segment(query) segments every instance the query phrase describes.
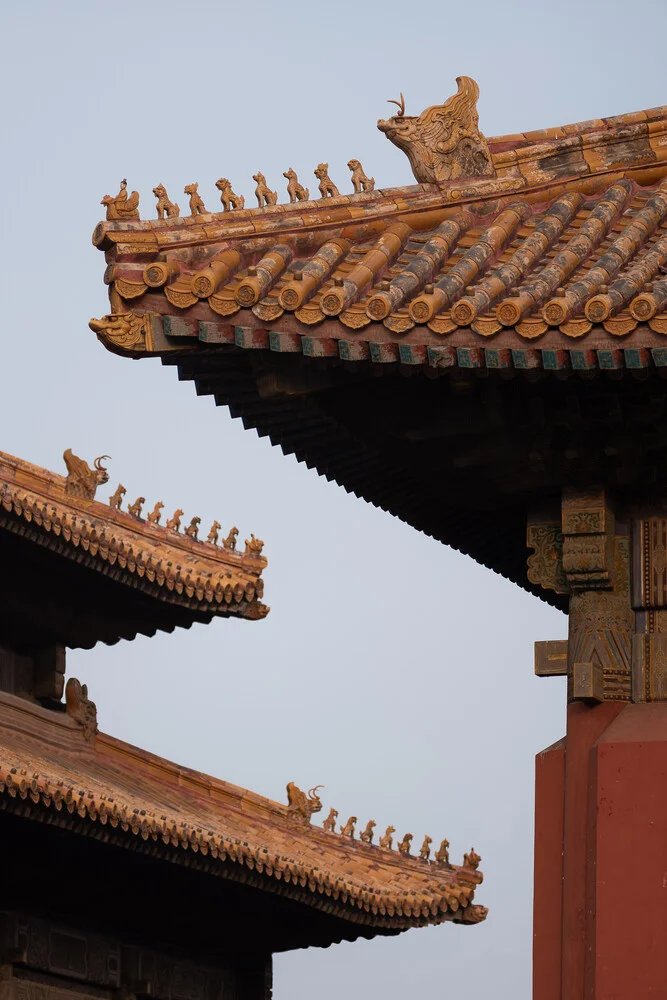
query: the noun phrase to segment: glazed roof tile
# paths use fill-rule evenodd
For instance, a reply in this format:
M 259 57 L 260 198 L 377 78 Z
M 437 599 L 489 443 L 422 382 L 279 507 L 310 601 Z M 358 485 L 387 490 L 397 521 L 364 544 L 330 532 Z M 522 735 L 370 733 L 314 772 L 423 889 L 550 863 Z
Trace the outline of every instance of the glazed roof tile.
M 496 173 L 493 177 L 463 178 L 439 184 L 423 184 L 291 204 L 175 219 L 100 223 L 93 240 L 108 253 L 107 275 L 114 314 L 129 311 L 173 317 L 172 336 L 180 324 L 232 322 L 242 329 L 264 329 L 316 339 L 395 345 L 373 360 L 398 360 L 402 344 L 410 363 L 412 348 L 452 345 L 470 347 L 524 349 L 529 342 L 569 351 L 573 341 L 584 344 L 609 333 L 608 344 L 624 344 L 636 329 L 667 334 L 667 142 L 667 109 L 488 140 Z
M 0 531 L 32 544 L 30 551 L 45 550 L 123 585 L 129 595 L 139 593 L 159 602 L 161 627 L 169 629 L 196 621 L 210 621 L 213 616 L 234 616 L 255 619 L 264 617 L 268 610 L 260 601 L 263 591 L 262 571 L 268 562 L 264 556 L 253 551 L 239 552 L 193 537 L 96 500 L 68 493 L 66 478 L 0 451 Z M 132 636 L 138 631 L 155 631 L 152 613 L 144 612 L 146 630 L 139 610 Z M 42 579 L 40 585 L 45 596 L 56 582 Z M 26 549 L 20 561 L 23 568 L 31 562 Z
M 83 819 L 94 835 L 134 848 L 134 837 L 174 859 L 169 847 L 178 846 L 188 853 L 188 865 L 198 861 L 223 867 L 228 877 L 292 897 L 296 901 L 382 933 L 446 921 L 474 923 L 484 919 L 487 910 L 473 903 L 476 886 L 483 880 L 480 872 L 466 865 L 460 867 L 424 861 L 290 820 L 285 806 L 228 783 L 180 766 L 101 733 L 87 740 L 79 726 L 67 714 L 51 712 L 11 695 L 0 694 L 0 803 L 6 807 L 49 811 L 49 821 L 62 825 Z

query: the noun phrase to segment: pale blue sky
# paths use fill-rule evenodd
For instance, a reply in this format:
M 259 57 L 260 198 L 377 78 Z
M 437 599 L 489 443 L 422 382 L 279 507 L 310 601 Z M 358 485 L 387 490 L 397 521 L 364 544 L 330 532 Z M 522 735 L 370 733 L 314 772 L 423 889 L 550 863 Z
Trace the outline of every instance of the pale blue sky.
M 128 363 L 105 352 L 87 328 L 88 318 L 107 312 L 103 256 L 89 244 L 104 193 L 115 193 L 121 176 L 142 193 L 142 215 L 154 218 L 152 187 L 161 181 L 183 208 L 183 186 L 195 180 L 207 205 L 217 205 L 214 181 L 225 174 L 252 204 L 252 174 L 260 169 L 275 188 L 290 165 L 313 187 L 312 168 L 323 159 L 343 191 L 350 187 L 346 161 L 357 156 L 380 186 L 412 182 L 407 160 L 374 127 L 401 90 L 414 114 L 454 92 L 456 75 L 471 75 L 480 83 L 480 125 L 487 136 L 549 126 L 667 104 L 663 64 L 667 8 L 663 2 L 459 3 L 338 2 L 330 3 L 127 2 L 0 2 L 3 239 L 0 248 L 3 324 L 0 381 L 4 418 L 1 448 L 58 471 L 66 447 L 87 458 L 110 452 L 112 487 L 119 479 L 135 494 L 256 534 L 267 543 L 266 599 L 273 609 L 265 623 L 219 622 L 187 632 L 69 655 L 70 669 L 89 684 L 104 729 L 165 756 L 283 800 L 285 783 L 325 784 L 324 804 L 416 835 L 449 836 L 455 860 L 473 845 L 481 852 L 486 879 L 477 899 L 491 908 L 487 924 L 475 928 L 440 927 L 386 939 L 280 956 L 275 963 L 275 1000 L 336 1000 L 366 996 L 428 1000 L 459 992 L 469 1000 L 527 1000 L 530 994 L 533 755 L 563 734 L 563 682 L 533 678 L 533 641 L 565 636 L 566 619 L 499 577 L 328 483 L 250 432 L 155 362 Z

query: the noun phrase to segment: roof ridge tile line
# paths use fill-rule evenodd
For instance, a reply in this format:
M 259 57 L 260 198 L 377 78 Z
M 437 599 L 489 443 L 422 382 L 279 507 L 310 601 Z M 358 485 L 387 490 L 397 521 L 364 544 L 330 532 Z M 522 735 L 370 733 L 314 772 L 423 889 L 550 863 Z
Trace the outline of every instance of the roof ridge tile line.
M 319 306 L 326 316 L 333 317 L 338 315 L 356 302 L 364 290 L 380 272 L 395 260 L 403 250 L 413 230 L 407 223 L 397 221 L 387 227 L 374 244 L 352 268 L 342 282 L 341 287 L 335 287 L 324 294 Z
M 630 302 L 629 311 L 635 320 L 647 322 L 660 310 L 667 298 L 661 301 L 649 299 L 645 307 L 638 304 L 653 291 L 653 279 L 657 273 L 667 262 L 667 232 L 653 243 L 644 255 L 611 284 L 606 294 L 601 292 L 590 299 L 585 308 L 585 316 L 593 322 L 599 323 L 604 322 L 617 314 Z M 639 305 L 635 313 L 635 303 Z
M 561 286 L 579 266 L 585 262 L 608 234 L 610 229 L 628 205 L 633 193 L 633 182 L 621 179 L 606 190 L 574 236 L 569 239 L 565 247 L 541 270 L 539 275 L 524 283 L 522 291 L 511 299 L 503 301 L 496 309 L 496 317 L 503 326 L 514 326 L 531 313 Z
M 205 843 L 212 856 L 217 859 L 219 851 L 239 864 L 250 868 L 254 867 L 254 861 L 251 854 L 233 843 L 226 848 L 222 837 L 209 837 L 202 832 L 192 830 L 189 824 L 173 822 L 170 830 L 167 822 L 163 820 L 157 821 L 150 813 L 140 823 L 135 812 L 129 814 L 127 806 L 118 807 L 115 803 L 111 814 L 125 832 L 131 832 L 135 835 L 141 834 L 143 839 L 150 837 L 156 841 L 167 833 L 172 844 L 198 852 L 201 845 Z M 24 780 L 16 781 L 7 770 L 0 765 L 0 795 L 6 792 L 13 798 L 19 797 L 25 799 L 29 793 L 33 802 L 42 804 L 48 808 L 54 806 L 58 809 L 65 803 L 70 814 L 76 811 L 80 816 L 105 825 L 108 817 L 108 810 L 101 819 L 100 809 L 94 796 L 91 805 L 84 798 L 84 792 L 80 792 L 78 801 L 74 801 L 73 788 L 69 787 L 64 797 L 58 788 L 52 793 L 49 780 L 44 778 L 40 789 L 36 774 L 30 788 Z M 273 862 L 274 876 L 288 883 L 293 879 L 305 885 L 308 880 L 307 875 L 309 870 L 307 866 L 276 855 Z M 334 898 L 341 894 L 343 902 L 364 909 L 363 888 L 347 880 L 337 882 Z M 439 905 L 443 917 L 458 910 L 458 901 L 450 889 L 450 899 L 443 895 Z M 400 913 L 403 908 L 397 900 L 394 904 Z M 317 890 L 321 893 L 323 888 L 318 885 Z M 472 902 L 474 892 L 467 901 Z M 276 863 L 282 867 L 276 868 Z
M 428 283 L 447 261 L 458 244 L 459 240 L 475 221 L 469 212 L 462 212 L 455 218 L 441 223 L 406 267 L 389 282 L 389 287 L 373 294 L 366 305 L 366 314 L 372 320 L 377 322 L 385 319 Z
M 582 277 L 569 286 L 562 298 L 546 303 L 543 309 L 544 319 L 552 325 L 559 325 L 573 318 L 583 311 L 591 294 L 596 293 L 616 275 L 622 266 L 632 259 L 648 238 L 654 234 L 667 215 L 667 181 L 663 181 L 658 190 L 649 198 L 644 207 L 634 213 L 629 222 L 613 240 L 605 252 Z M 555 323 L 548 317 L 551 312 L 554 320 L 561 315 L 560 321 Z M 599 311 L 593 308 L 594 314 Z
M 514 252 L 508 261 L 498 267 L 487 277 L 482 279 L 473 289 L 472 294 L 460 298 L 451 312 L 451 317 L 456 326 L 468 326 L 479 316 L 487 312 L 497 300 L 517 285 L 533 267 L 559 240 L 584 202 L 584 196 L 577 192 L 568 192 L 554 202 L 533 231 Z
M 421 294 L 409 304 L 408 310 L 411 321 L 424 325 L 458 299 L 477 277 L 480 273 L 484 273 L 497 253 L 511 241 L 520 225 L 525 222 L 530 213 L 530 208 L 524 201 L 508 205 L 494 220 L 454 266 L 436 282 L 432 290 Z
M 92 555 L 99 554 L 101 558 L 113 564 L 118 562 L 120 566 L 134 574 L 138 573 L 136 559 L 130 559 L 131 546 L 127 552 L 120 553 L 116 539 L 112 536 L 108 547 L 104 547 L 100 544 Z M 35 518 L 35 523 L 50 533 L 63 537 L 67 542 L 79 547 L 83 538 L 90 540 L 90 522 L 86 520 L 79 533 L 73 534 L 68 528 L 66 523 L 52 521 L 49 528 Z M 3 506 L 21 517 L 29 524 L 32 520 L 32 516 L 28 516 L 28 495 L 22 498 L 9 495 L 9 501 L 7 492 L 3 492 L 2 497 Z M 161 559 L 156 569 L 157 575 L 162 575 L 168 589 L 181 588 L 178 592 L 182 593 L 183 588 L 179 566 L 175 570 L 168 565 L 164 567 L 164 559 Z M 207 579 L 203 571 L 198 571 L 194 586 L 206 590 Z M 257 590 L 257 585 L 260 581 L 261 571 L 253 585 L 257 596 L 263 596 Z M 152 559 L 152 553 L 141 550 L 140 555 L 144 558 Z M 34 500 L 32 506 L 38 510 L 38 500 Z M 234 592 L 228 583 L 224 590 Z M 215 593 L 217 603 L 222 603 L 222 599 Z M 227 604 L 232 603 L 224 595 Z M 3 489 L 8 488 L 8 484 L 4 483 Z

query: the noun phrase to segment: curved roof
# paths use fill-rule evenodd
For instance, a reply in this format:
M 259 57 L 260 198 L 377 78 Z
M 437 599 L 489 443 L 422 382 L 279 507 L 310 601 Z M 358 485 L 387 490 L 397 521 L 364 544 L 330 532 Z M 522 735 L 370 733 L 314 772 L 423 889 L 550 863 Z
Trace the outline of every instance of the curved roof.
M 264 618 L 268 610 L 260 601 L 263 591 L 262 571 L 268 561 L 255 551 L 238 552 L 147 520 L 140 509 L 135 514 L 68 491 L 68 479 L 0 451 L 0 540 L 5 568 L 0 596 L 4 611 L 0 642 L 10 640 L 13 629 L 19 633 L 19 641 L 54 641 L 73 646 L 89 646 L 100 640 L 110 643 L 135 636 L 211 620 L 215 616 L 233 616 L 254 619 Z M 40 615 L 34 616 L 35 594 L 41 600 Z
M 486 917 L 486 909 L 472 902 L 483 875 L 476 868 L 425 861 L 312 826 L 295 824 L 289 817 L 287 807 L 239 787 L 177 765 L 101 733 L 88 738 L 72 718 L 0 692 L 3 722 L 0 738 L 0 798 L 9 809 L 14 803 L 39 818 L 40 811 L 48 810 L 50 822 L 67 826 L 73 822 L 79 831 L 135 849 L 143 842 L 151 852 L 198 867 L 271 893 L 278 893 L 343 920 L 349 925 L 344 937 L 371 936 L 449 920 L 475 924 Z M 183 848 L 175 855 L 171 847 Z
M 667 107 L 488 141 L 492 173 L 281 205 L 152 221 L 108 221 L 97 226 L 93 241 L 106 253 L 112 315 L 92 325 L 107 348 L 134 357 L 159 356 L 262 434 L 342 485 L 533 590 L 526 580 L 525 522 L 529 506 L 557 503 L 563 483 L 589 480 L 613 487 L 661 479 L 667 445 L 652 431 L 665 407 L 660 375 L 667 361 Z M 652 430 L 633 442 L 619 437 L 622 423 Z M 635 382 L 647 377 L 659 383 L 648 397 Z

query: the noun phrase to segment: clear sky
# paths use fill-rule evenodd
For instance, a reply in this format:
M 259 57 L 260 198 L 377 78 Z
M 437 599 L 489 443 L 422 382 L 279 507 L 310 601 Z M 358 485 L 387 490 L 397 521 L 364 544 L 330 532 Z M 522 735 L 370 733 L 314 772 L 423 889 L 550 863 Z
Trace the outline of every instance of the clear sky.
M 121 177 L 141 193 L 142 216 L 155 217 L 151 188 L 161 182 L 184 209 L 183 185 L 196 181 L 207 206 L 217 205 L 214 181 L 224 174 L 251 205 L 256 170 L 282 191 L 289 165 L 313 188 L 313 166 L 325 159 L 342 191 L 350 188 L 346 160 L 356 156 L 381 187 L 412 182 L 407 160 L 374 126 L 401 90 L 412 114 L 453 94 L 457 74 L 471 75 L 480 84 L 480 126 L 488 136 L 556 125 L 667 104 L 664 68 L 667 4 L 648 0 L 638 8 L 613 0 L 450 3 L 342 0 L 336 3 L 137 0 L 0 1 L 0 96 L 2 128 L 0 280 L 4 313 L 0 374 L 2 449 L 59 471 L 66 446 L 87 459 L 109 452 L 112 482 L 156 501 L 265 539 L 267 620 L 259 623 L 220 621 L 180 633 L 69 654 L 69 670 L 88 683 L 103 729 L 152 751 L 283 801 L 289 779 L 306 788 L 322 782 L 324 806 L 422 836 L 449 837 L 454 861 L 473 845 L 481 853 L 486 877 L 477 899 L 491 908 L 486 924 L 468 929 L 447 925 L 400 936 L 279 956 L 275 963 L 275 1000 L 465 996 L 467 1000 L 526 1000 L 530 996 L 533 757 L 564 733 L 563 682 L 533 678 L 533 641 L 565 637 L 566 618 L 489 571 L 353 497 L 273 448 L 155 361 L 131 363 L 105 352 L 88 328 L 88 318 L 108 312 L 103 257 L 90 243 L 104 193 L 116 193 Z

